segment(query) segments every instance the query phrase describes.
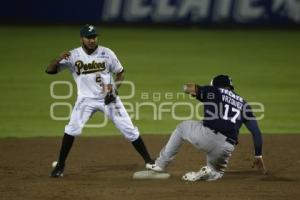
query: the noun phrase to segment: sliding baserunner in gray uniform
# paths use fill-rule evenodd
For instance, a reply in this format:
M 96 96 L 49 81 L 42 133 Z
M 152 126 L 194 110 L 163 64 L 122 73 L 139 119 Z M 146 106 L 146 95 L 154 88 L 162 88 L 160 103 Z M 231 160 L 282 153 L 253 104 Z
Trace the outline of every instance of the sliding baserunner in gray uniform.
M 145 168 L 159 172 L 165 171 L 168 164 L 172 161 L 179 150 L 184 139 L 192 144 L 197 148 L 207 153 L 207 164 L 196 172 L 188 172 L 181 179 L 188 181 L 193 181 L 202 180 L 211 181 L 216 180 L 222 177 L 227 166 L 230 157 L 237 143 L 240 126 L 244 123 L 253 136 L 253 141 L 255 149 L 255 156 L 253 165 L 261 169 L 266 173 L 266 169 L 262 157 L 262 136 L 256 120 L 252 112 L 251 108 L 245 100 L 235 92 L 230 77 L 226 75 L 219 75 L 213 79 L 210 86 L 201 86 L 194 84 L 188 84 L 184 85 L 184 91 L 189 94 L 195 97 L 200 101 L 204 103 L 204 117 L 203 121 L 185 121 L 178 125 L 172 134 L 167 144 L 161 151 L 159 156 L 156 160 L 155 164 L 147 164 Z

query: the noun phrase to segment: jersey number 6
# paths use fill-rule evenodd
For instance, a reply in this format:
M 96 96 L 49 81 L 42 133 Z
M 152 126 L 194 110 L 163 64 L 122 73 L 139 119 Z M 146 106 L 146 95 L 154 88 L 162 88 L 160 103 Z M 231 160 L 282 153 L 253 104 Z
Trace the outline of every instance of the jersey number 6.
M 100 85 L 102 85 L 102 82 L 100 74 L 96 74 L 96 81 L 95 79 L 96 83 L 98 83 Z

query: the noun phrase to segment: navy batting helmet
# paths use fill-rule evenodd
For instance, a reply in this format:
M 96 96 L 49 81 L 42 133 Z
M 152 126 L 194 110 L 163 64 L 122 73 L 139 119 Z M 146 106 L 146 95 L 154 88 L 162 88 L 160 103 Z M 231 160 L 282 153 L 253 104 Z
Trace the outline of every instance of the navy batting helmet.
M 232 79 L 227 75 L 219 75 L 215 77 L 214 77 L 212 81 L 211 80 L 211 85 L 217 87 L 228 87 L 232 89 L 233 91 L 234 89 L 234 85 L 233 87 Z

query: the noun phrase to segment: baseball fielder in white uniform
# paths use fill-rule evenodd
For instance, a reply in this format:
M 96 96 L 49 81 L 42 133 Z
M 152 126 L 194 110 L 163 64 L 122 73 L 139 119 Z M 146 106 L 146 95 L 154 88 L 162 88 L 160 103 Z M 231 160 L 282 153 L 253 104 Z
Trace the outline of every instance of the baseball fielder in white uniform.
M 62 177 L 64 171 L 66 159 L 71 148 L 75 137 L 81 134 L 82 129 L 91 116 L 97 111 L 101 111 L 111 120 L 124 136 L 128 140 L 132 143 L 134 147 L 143 158 L 146 163 L 154 163 L 150 156 L 137 128 L 133 124 L 119 97 L 117 95 L 116 89 L 120 87 L 121 83 L 124 79 L 124 71 L 123 67 L 116 56 L 113 51 L 108 48 L 98 45 L 98 35 L 95 27 L 91 25 L 87 24 L 80 31 L 81 42 L 82 46 L 74 49 L 69 52 L 64 52 L 56 59 L 51 62 L 46 69 L 46 73 L 51 74 L 55 74 L 67 68 L 72 74 L 77 85 L 78 97 L 72 112 L 70 120 L 66 126 L 64 135 L 58 160 L 56 165 L 50 174 L 50 177 Z M 116 77 L 114 81 L 112 77 L 113 73 Z

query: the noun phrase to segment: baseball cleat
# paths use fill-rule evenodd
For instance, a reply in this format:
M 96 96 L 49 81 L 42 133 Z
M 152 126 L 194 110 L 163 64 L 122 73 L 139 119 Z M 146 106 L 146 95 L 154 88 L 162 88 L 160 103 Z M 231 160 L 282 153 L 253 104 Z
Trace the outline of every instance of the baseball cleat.
M 202 167 L 198 172 L 190 172 L 186 173 L 183 177 L 182 175 L 182 180 L 187 181 L 196 182 L 194 181 L 203 180 L 207 180 L 208 182 L 211 173 L 211 169 L 209 167 L 205 166 L 206 167 Z
M 50 177 L 56 178 L 61 177 L 63 176 L 64 168 L 65 167 L 64 164 L 60 164 L 58 162 L 52 171 L 51 170 Z
M 146 163 L 146 169 L 151 170 L 157 172 L 163 172 L 164 170 L 164 169 L 160 167 L 154 163 L 155 164 Z

